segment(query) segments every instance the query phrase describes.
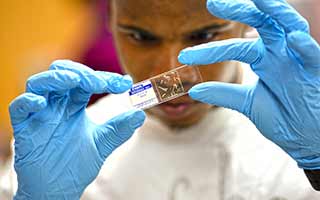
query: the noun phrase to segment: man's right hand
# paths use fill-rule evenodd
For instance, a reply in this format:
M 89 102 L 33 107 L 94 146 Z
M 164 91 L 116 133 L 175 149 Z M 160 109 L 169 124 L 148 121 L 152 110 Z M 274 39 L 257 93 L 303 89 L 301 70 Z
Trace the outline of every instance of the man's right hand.
M 97 125 L 90 121 L 86 115 L 85 109 L 91 95 L 95 93 L 123 93 L 133 85 L 131 77 L 105 72 L 94 71 L 83 65 L 70 61 L 56 61 L 51 65 L 50 70 L 35 75 L 28 79 L 26 92 L 15 99 L 10 106 L 11 122 L 14 130 L 15 146 L 15 161 L 14 165 L 18 178 L 18 188 L 15 199 L 79 199 L 85 189 L 96 177 L 105 160 L 111 153 L 115 149 L 131 137 L 134 131 L 143 124 L 145 117 L 144 111 L 134 110 L 114 118 L 102 125 Z

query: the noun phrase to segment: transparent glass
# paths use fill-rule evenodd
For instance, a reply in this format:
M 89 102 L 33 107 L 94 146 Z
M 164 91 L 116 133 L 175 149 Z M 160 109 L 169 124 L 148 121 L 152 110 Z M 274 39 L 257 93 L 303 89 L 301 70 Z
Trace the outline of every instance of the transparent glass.
M 185 65 L 180 67 L 179 67 L 146 80 L 140 82 L 133 85 L 129 92 L 129 95 L 132 106 L 139 109 L 147 109 L 157 105 L 179 97 L 184 95 L 188 93 L 189 89 L 195 85 L 202 82 L 202 78 L 200 73 L 198 67 Z

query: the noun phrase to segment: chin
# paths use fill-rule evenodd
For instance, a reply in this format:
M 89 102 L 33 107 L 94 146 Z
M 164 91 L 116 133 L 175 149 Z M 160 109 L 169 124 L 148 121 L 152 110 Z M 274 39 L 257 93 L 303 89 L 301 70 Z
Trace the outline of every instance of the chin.
M 190 119 L 186 118 L 188 119 L 181 119 L 173 120 L 161 119 L 161 118 L 159 119 L 169 127 L 174 128 L 179 128 L 183 129 L 184 128 L 188 128 L 198 123 L 202 120 L 203 117 L 199 117 L 201 116 L 197 117 L 194 117 Z

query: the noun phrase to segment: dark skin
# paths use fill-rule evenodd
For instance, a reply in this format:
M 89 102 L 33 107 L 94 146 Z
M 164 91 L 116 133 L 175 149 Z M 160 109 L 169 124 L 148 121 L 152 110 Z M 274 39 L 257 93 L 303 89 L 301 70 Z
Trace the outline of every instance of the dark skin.
M 112 31 L 121 63 L 125 72 L 131 75 L 135 82 L 141 81 L 175 68 L 181 66 L 177 59 L 180 51 L 185 48 L 199 44 L 214 41 L 242 37 L 245 31 L 246 27 L 241 24 L 220 19 L 213 16 L 206 10 L 206 0 L 160 0 L 147 0 L 112 0 L 111 5 L 110 27 Z M 186 95 L 184 96 L 147 110 L 148 113 L 154 115 L 170 127 L 186 127 L 194 124 L 200 121 L 212 107 L 208 105 L 196 102 Z M 242 75 L 241 70 L 238 63 L 231 62 L 227 63 L 219 63 L 199 68 L 204 81 L 220 81 L 234 83 L 240 83 Z M 179 106 L 181 111 L 176 111 Z

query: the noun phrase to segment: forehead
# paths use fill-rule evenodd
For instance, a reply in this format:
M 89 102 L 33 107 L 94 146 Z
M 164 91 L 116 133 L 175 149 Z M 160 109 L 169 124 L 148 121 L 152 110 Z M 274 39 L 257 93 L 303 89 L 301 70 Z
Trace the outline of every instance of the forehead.
M 206 0 L 112 0 L 112 13 L 116 17 L 118 22 L 127 23 L 152 27 L 156 25 L 159 26 L 166 24 L 172 28 L 180 27 L 180 29 L 194 27 L 194 28 L 215 22 L 219 23 L 223 23 L 225 21 L 214 17 L 207 11 L 206 6 Z

